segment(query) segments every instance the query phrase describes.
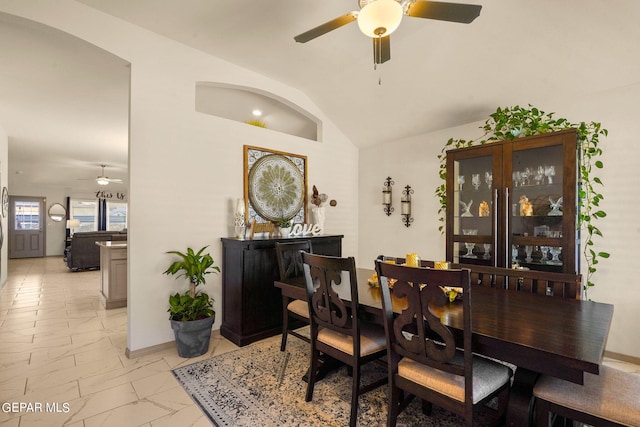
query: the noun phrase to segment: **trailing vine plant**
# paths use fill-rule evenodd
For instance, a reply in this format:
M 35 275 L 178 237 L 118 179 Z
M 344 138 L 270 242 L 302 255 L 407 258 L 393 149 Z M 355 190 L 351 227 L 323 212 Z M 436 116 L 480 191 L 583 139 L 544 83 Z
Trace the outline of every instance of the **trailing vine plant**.
M 583 287 L 586 296 L 589 289 L 595 285 L 592 278 L 601 259 L 609 258 L 610 254 L 602 251 L 596 251 L 594 240 L 595 236 L 604 237 L 594 221 L 606 217 L 606 213 L 599 206 L 604 197 L 597 189 L 604 184 L 602 180 L 594 174 L 604 166 L 601 159 L 600 136 L 608 136 L 608 130 L 603 128 L 601 123 L 593 122 L 570 123 L 566 118 L 554 118 L 554 113 L 547 113 L 530 105 L 526 108 L 517 106 L 512 107 L 498 108 L 480 128 L 485 133 L 474 140 L 449 139 L 438 156 L 440 162 L 439 175 L 444 182 L 436 188 L 435 193 L 440 202 L 439 213 L 439 231 L 444 232 L 445 227 L 446 201 L 446 150 L 486 144 L 494 141 L 513 140 L 518 138 L 573 128 L 577 131 L 579 154 L 578 222 L 577 228 L 584 231 L 582 252 L 587 264 L 587 272 Z

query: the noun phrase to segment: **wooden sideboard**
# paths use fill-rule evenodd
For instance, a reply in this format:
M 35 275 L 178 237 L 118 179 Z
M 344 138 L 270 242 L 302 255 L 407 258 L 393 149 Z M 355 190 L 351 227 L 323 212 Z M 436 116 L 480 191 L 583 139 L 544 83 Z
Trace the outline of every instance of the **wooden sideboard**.
M 304 240 L 311 240 L 313 253 L 334 256 L 342 256 L 342 235 L 324 235 L 311 237 L 247 239 L 229 238 L 222 238 L 222 316 L 221 335 L 238 345 L 243 346 L 258 340 L 281 333 L 282 323 L 282 301 L 280 289 L 274 287 L 274 282 L 279 276 L 275 247 L 275 242 L 290 242 Z

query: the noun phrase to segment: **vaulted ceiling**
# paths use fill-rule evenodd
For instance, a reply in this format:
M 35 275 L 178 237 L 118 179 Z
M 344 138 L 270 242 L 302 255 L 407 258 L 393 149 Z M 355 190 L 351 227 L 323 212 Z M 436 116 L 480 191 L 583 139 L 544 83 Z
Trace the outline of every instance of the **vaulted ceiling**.
M 364 36 L 354 22 L 302 45 L 293 41 L 295 35 L 358 8 L 358 0 L 279 0 L 244 2 L 221 0 L 83 0 L 79 2 L 292 86 L 306 93 L 358 147 L 485 119 L 497 106 L 533 104 L 547 111 L 555 111 L 559 103 L 639 82 L 640 60 L 636 47 L 640 39 L 640 2 L 629 0 L 537 0 L 469 0 L 465 3 L 484 5 L 479 17 L 469 25 L 406 17 L 391 38 L 391 60 L 374 70 L 371 40 Z M 49 164 L 63 156 L 93 167 L 75 175 L 98 176 L 100 162 L 114 163 L 114 176 L 126 165 L 126 110 L 120 108 L 128 87 L 116 87 L 128 78 L 127 64 L 96 49 L 86 53 L 74 38 L 49 34 L 36 40 L 23 34 L 43 30 L 0 14 L 0 51 L 16 63 L 0 66 L 0 93 L 9 96 L 21 90 L 33 97 L 13 106 L 12 98 L 0 97 L 0 113 L 13 141 L 20 141 L 20 146 L 10 146 L 12 159 L 35 161 L 38 154 L 47 154 Z M 44 67 L 27 54 L 34 45 L 53 50 Z M 88 95 L 99 86 L 108 85 L 113 96 L 97 99 Z M 50 153 L 51 145 L 67 141 L 68 153 Z M 94 64 L 79 63 L 80 53 L 94 55 Z M 16 109 L 29 109 L 31 123 L 20 119 Z M 40 143 L 48 149 L 35 153 L 31 144 Z M 75 134 L 70 133 L 69 116 L 75 125 Z M 55 111 L 48 100 L 59 99 Z M 94 109 L 87 108 L 92 101 L 97 101 Z

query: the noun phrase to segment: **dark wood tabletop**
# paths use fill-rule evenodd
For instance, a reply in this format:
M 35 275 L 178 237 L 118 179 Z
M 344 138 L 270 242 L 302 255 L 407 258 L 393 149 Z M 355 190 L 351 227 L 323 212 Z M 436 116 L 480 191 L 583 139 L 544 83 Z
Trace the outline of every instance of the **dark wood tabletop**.
M 584 372 L 598 375 L 613 315 L 613 306 L 609 304 L 580 300 L 547 297 L 539 295 L 473 285 L 471 298 L 474 339 L 474 352 L 519 366 L 521 373 L 530 372 L 549 375 L 583 385 Z M 374 272 L 369 269 L 358 269 L 359 306 L 374 316 L 382 316 L 380 290 L 369 285 L 367 280 Z M 461 329 L 462 304 L 454 302 L 438 309 L 444 322 L 456 331 Z M 275 285 L 291 298 L 306 299 L 304 280 L 300 278 L 285 282 L 276 282 Z M 400 310 L 403 304 L 394 298 L 395 311 Z

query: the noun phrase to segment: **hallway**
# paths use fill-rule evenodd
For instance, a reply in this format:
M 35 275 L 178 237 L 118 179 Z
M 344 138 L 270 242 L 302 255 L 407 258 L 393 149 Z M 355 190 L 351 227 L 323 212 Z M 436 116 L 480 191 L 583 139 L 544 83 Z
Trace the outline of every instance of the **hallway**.
M 0 295 L 0 399 L 3 405 L 0 414 L 0 425 L 14 427 L 89 426 L 210 426 L 209 422 L 171 374 L 172 369 L 237 347 L 214 332 L 208 355 L 192 359 L 181 359 L 174 348 L 133 359 L 125 357 L 127 322 L 126 308 L 105 310 L 99 302 L 100 271 L 73 272 L 67 270 L 61 257 L 9 260 L 8 280 Z M 19 408 L 20 402 L 28 405 Z

